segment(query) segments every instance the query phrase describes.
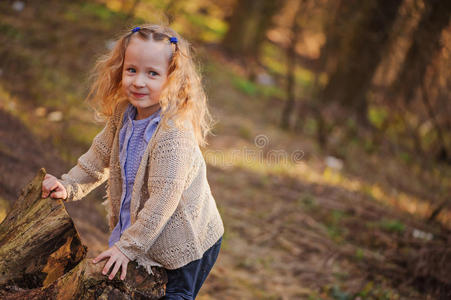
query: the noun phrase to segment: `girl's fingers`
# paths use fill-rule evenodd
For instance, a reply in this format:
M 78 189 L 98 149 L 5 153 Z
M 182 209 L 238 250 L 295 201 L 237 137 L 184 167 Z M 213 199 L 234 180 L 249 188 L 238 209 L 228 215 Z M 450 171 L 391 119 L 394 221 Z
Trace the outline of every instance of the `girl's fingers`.
M 109 279 L 112 280 L 115 276 L 121 266 L 120 262 L 116 260 L 115 263 L 114 267 L 111 273 L 110 274 Z
M 102 275 L 107 275 L 114 263 L 114 266 L 109 276 L 109 279 L 112 280 L 122 266 L 122 269 L 120 279 L 123 280 L 125 279 L 127 271 L 127 267 L 129 260 L 115 247 L 113 247 L 103 252 L 91 262 L 96 263 L 108 257 L 110 257 L 108 261 L 105 265 L 102 271 Z
M 116 260 L 112 257 L 110 257 L 110 258 L 106 264 L 102 272 L 103 275 L 106 275 L 109 271 L 112 265 L 115 261 Z
M 127 267 L 128 263 L 129 262 L 125 261 L 122 264 L 122 268 L 121 275 L 120 279 L 123 280 L 125 279 L 127 271 Z
M 108 250 L 107 250 L 103 252 L 96 257 L 93 261 L 93 263 L 96 263 L 106 258 L 111 256 Z
M 49 174 L 46 174 L 42 183 L 42 197 L 47 197 L 50 192 L 54 189 L 58 187 L 58 182 L 55 177 Z
M 43 184 L 43 188 L 42 195 L 43 198 L 47 197 L 51 191 L 57 187 L 56 182 L 55 184 L 51 184 L 47 183 L 48 184 Z
M 44 180 L 42 184 L 42 197 L 45 198 L 49 196 L 49 193 L 52 198 L 57 198 L 66 199 L 67 197 L 67 193 L 65 188 L 56 178 L 52 177 L 51 178 Z
M 58 188 L 57 190 L 51 193 L 50 196 L 53 198 L 59 198 L 64 199 L 66 197 L 66 193 L 64 191 L 60 190 L 58 192 Z

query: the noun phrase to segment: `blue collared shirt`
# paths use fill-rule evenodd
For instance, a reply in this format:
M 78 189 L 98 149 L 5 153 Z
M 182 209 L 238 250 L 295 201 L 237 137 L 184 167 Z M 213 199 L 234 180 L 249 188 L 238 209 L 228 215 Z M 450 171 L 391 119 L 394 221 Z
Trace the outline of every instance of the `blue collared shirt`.
M 147 118 L 140 120 L 134 120 L 137 110 L 133 105 L 129 104 L 124 114 L 123 125 L 119 133 L 119 147 L 120 152 L 119 156 L 121 168 L 122 180 L 122 194 L 119 220 L 112 232 L 109 239 L 109 247 L 112 247 L 120 238 L 122 234 L 130 225 L 130 205 L 133 183 L 143 154 L 161 119 L 160 113 L 162 108 Z

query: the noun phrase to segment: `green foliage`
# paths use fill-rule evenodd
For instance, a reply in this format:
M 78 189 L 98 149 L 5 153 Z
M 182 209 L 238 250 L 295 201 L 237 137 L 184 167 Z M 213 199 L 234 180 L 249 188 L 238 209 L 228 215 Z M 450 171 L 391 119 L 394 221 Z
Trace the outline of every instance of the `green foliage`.
M 312 194 L 308 193 L 304 193 L 302 194 L 301 194 L 298 200 L 299 205 L 303 207 L 308 210 L 313 210 L 317 208 L 318 206 L 318 204 L 316 200 Z
M 268 69 L 269 73 L 273 74 L 275 77 L 286 78 L 287 72 L 287 62 L 285 58 L 285 52 L 279 47 L 271 43 L 263 43 L 261 51 L 261 60 L 263 64 Z M 315 74 L 311 70 L 304 68 L 300 66 L 296 66 L 294 73 L 295 81 L 296 93 L 305 93 L 312 92 L 314 78 Z
M 247 140 L 248 140 L 252 138 L 252 132 L 248 127 L 244 125 L 240 125 L 239 128 L 239 136 Z
M 328 224 L 326 228 L 328 234 L 331 239 L 338 243 L 344 242 L 343 241 L 343 239 L 342 232 L 340 228 L 334 224 Z
M 83 2 L 81 6 L 81 12 L 82 14 L 91 15 L 96 17 L 100 19 L 101 21 L 106 22 L 113 21 L 111 20 L 119 15 L 115 12 L 109 9 L 104 5 L 98 3 L 92 2 Z
M 327 217 L 325 221 L 325 224 L 327 232 L 330 238 L 334 240 L 335 242 L 340 243 L 344 242 L 345 237 L 348 231 L 341 223 L 342 219 L 345 217 L 345 213 L 341 211 L 337 210 L 332 210 L 332 211 Z
M 405 228 L 405 226 L 401 221 L 393 219 L 382 219 L 379 224 L 381 228 L 391 232 L 404 232 Z
M 249 95 L 253 96 L 257 94 L 257 85 L 251 81 L 248 80 L 242 77 L 237 76 L 233 76 L 235 77 L 232 77 L 232 82 L 235 87 L 241 91 Z
M 371 124 L 375 126 L 376 128 L 381 129 L 383 125 L 386 121 L 388 116 L 388 114 L 387 110 L 383 107 L 371 106 L 368 110 L 368 118 Z
M 341 271 L 334 271 L 333 273 L 334 277 L 341 281 L 348 279 L 350 276 L 351 275 L 347 272 L 343 270 L 339 270 Z
M 382 220 L 375 222 L 367 222 L 366 225 L 369 228 L 379 228 L 393 233 L 397 232 L 401 233 L 405 231 L 405 223 L 404 225 L 401 221 L 394 219 L 389 219 L 383 218 Z
M 92 142 L 94 137 L 99 133 L 102 128 L 101 126 L 92 124 L 91 123 L 71 122 L 67 129 L 67 133 L 70 137 L 68 138 L 80 145 L 89 146 Z
M 285 96 L 285 92 L 277 85 L 272 86 L 268 86 L 262 85 L 264 86 L 259 86 L 259 93 L 265 97 L 267 98 L 271 97 L 284 98 Z
M 261 50 L 261 59 L 263 64 L 273 73 L 278 76 L 286 76 L 286 64 L 284 59 L 280 59 L 281 57 L 285 57 L 285 53 L 282 52 L 280 48 L 270 43 L 263 43 Z
M 357 126 L 356 121 L 352 118 L 348 118 L 346 121 L 346 125 L 348 130 L 351 131 L 355 131 L 357 130 Z
M 316 134 L 318 125 L 317 126 L 317 121 L 315 118 L 311 117 L 307 117 L 304 123 L 304 127 L 303 128 L 305 133 L 306 133 L 310 135 L 314 135 Z
M 22 32 L 18 30 L 13 26 L 9 24 L 3 23 L 1 23 L 1 18 L 0 20 L 0 29 L 1 35 L 4 35 L 5 37 L 17 40 L 20 40 L 24 38 L 24 36 Z
M 404 162 L 408 164 L 412 161 L 412 158 L 410 154 L 406 152 L 403 151 L 399 153 L 399 158 Z
M 295 80 L 296 86 L 301 86 L 304 88 L 308 88 L 312 86 L 313 79 L 314 77 L 314 73 L 311 71 L 307 69 L 299 67 L 298 66 L 295 70 Z
M 362 249 L 361 248 L 357 248 L 356 251 L 355 256 L 358 261 L 359 261 L 363 260 L 364 256 L 364 253 Z
M 200 31 L 200 39 L 206 42 L 217 42 L 221 41 L 227 30 L 227 24 L 222 20 L 212 16 L 199 14 L 186 14 L 185 16 L 190 23 L 195 26 L 197 31 Z
M 261 85 L 253 82 L 245 78 L 232 73 L 231 76 L 232 84 L 240 91 L 248 95 L 253 96 L 262 96 L 263 98 L 267 98 L 274 97 L 283 98 L 285 94 L 281 88 L 277 86 L 271 86 Z
M 334 224 L 336 224 L 340 222 L 344 216 L 345 215 L 344 212 L 337 210 L 332 210 L 332 219 Z
M 372 281 L 369 281 L 362 289 L 362 290 L 355 294 L 355 297 L 362 297 L 362 299 L 369 299 L 386 300 L 399 299 L 399 295 L 396 294 L 389 290 L 388 290 Z
M 368 281 L 365 285 L 361 290 L 355 293 L 351 293 L 349 292 L 343 291 L 341 287 L 336 284 L 335 283 L 332 287 L 328 287 L 326 290 L 328 294 L 332 299 L 341 300 L 367 299 L 376 300 L 386 300 L 399 299 L 399 295 L 381 285 L 376 283 L 372 281 Z
M 340 300 L 350 300 L 354 299 L 352 295 L 349 293 L 343 291 L 336 285 L 335 284 L 331 290 L 330 295 L 333 299 Z
M 376 147 L 373 142 L 371 138 L 366 138 L 364 141 L 364 148 L 366 152 L 370 154 L 375 152 L 376 148 Z

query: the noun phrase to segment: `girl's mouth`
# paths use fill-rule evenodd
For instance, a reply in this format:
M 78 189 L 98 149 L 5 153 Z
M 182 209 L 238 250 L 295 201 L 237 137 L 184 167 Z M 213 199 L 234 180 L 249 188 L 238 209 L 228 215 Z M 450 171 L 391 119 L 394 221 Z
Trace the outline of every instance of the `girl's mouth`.
M 138 98 L 142 98 L 146 96 L 148 94 L 143 94 L 139 93 L 131 92 L 134 97 Z

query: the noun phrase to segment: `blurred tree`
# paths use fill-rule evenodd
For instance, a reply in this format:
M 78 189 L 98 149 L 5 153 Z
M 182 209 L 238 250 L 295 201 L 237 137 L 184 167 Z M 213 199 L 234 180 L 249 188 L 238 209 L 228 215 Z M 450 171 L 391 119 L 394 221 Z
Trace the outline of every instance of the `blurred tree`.
M 442 32 L 450 22 L 451 14 L 451 1 L 435 0 L 424 0 L 425 7 L 424 12 L 412 38 L 412 43 L 408 51 L 398 76 L 391 89 L 396 98 L 400 98 L 409 103 L 415 95 L 415 93 L 424 80 L 427 68 L 430 64 L 432 60 L 443 46 L 441 42 Z
M 168 21 L 169 26 L 170 25 L 174 22 L 175 16 L 177 12 L 177 6 L 180 1 L 178 0 L 169 0 L 164 9 L 164 13 Z
M 353 22 L 348 21 L 356 16 L 356 11 L 360 10 L 361 3 L 348 1 L 333 1 L 328 5 L 328 9 L 330 12 L 330 16 L 324 20 L 324 29 L 326 37 L 327 37 L 325 42 L 321 47 L 319 60 L 318 58 L 319 69 L 327 73 L 331 73 L 336 66 L 338 58 L 340 46 L 340 42 L 344 41 L 348 32 L 352 30 Z
M 338 30 L 331 30 L 327 40 L 332 40 L 325 48 L 327 56 L 334 52 L 336 63 L 330 64 L 327 58 L 323 59 L 324 65 L 328 69 L 329 79 L 319 96 L 321 103 L 326 104 L 332 102 L 340 104 L 340 106 L 352 111 L 360 125 L 368 127 L 369 123 L 367 117 L 367 94 L 377 67 L 382 59 L 385 52 L 390 31 L 396 19 L 402 0 L 374 0 L 370 1 L 344 1 L 338 9 L 335 20 Z M 323 121 L 323 117 L 319 121 L 319 142 L 324 145 L 326 139 Z M 346 32 L 340 31 L 340 28 L 347 28 Z
M 288 46 L 286 55 L 287 67 L 287 87 L 286 85 L 287 100 L 282 114 L 281 127 L 285 129 L 288 129 L 290 125 L 290 117 L 294 111 L 295 103 L 295 79 L 296 57 L 296 46 L 298 42 L 300 29 L 298 18 L 300 9 L 304 1 L 298 1 L 296 6 L 291 28 L 291 34 L 289 46 Z
M 121 0 L 121 9 L 126 15 L 128 19 L 130 19 L 134 17 L 135 13 L 135 11 L 140 1 L 141 0 L 131 0 L 133 1 L 127 0 Z
M 265 38 L 267 31 L 272 24 L 272 18 L 282 5 L 283 0 L 241 0 L 236 2 L 233 12 L 229 19 L 229 28 L 222 42 L 222 46 L 231 54 L 237 57 L 241 57 L 251 63 L 258 61 L 260 47 Z
M 446 28 L 450 25 L 451 11 L 451 1 L 422 0 L 420 19 L 412 31 L 407 37 L 409 44 L 400 63 L 399 70 L 391 84 L 388 91 L 391 106 L 396 107 L 398 111 L 408 111 L 414 118 L 404 118 L 403 122 L 410 132 L 414 143 L 413 149 L 422 154 L 424 164 L 431 159 L 449 163 L 451 160 L 449 147 L 447 143 L 449 137 L 447 127 L 450 123 L 448 106 L 450 85 L 441 80 L 440 77 L 450 77 L 446 73 L 440 74 L 441 65 L 446 63 L 449 51 L 446 47 Z

